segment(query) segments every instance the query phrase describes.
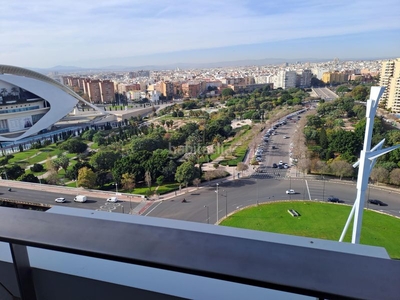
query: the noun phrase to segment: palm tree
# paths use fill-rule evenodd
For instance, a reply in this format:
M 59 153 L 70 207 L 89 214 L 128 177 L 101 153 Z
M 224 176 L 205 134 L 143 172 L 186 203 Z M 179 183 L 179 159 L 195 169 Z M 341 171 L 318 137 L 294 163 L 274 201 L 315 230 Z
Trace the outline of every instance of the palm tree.
M 16 87 L 12 87 L 11 90 L 11 94 L 14 96 L 18 96 L 19 99 L 19 89 Z
M 2 88 L 0 92 L 0 95 L 1 93 L 4 98 L 8 93 L 7 89 L 6 88 Z

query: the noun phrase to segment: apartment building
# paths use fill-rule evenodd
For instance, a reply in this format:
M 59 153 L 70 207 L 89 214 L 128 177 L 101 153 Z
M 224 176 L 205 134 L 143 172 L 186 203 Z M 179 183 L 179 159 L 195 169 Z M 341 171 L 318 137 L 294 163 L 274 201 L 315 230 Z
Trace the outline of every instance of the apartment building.
M 289 71 L 281 70 L 273 77 L 272 81 L 274 88 L 279 88 L 286 89 L 296 87 L 297 75 L 298 74 L 294 71 Z
M 313 75 L 311 71 L 312 70 L 306 69 L 300 73 L 298 87 L 303 88 L 307 88 L 311 86 L 311 80 Z
M 400 113 L 400 57 L 394 60 L 390 60 L 382 62 L 382 66 L 380 80 L 380 85 L 387 87 L 382 97 L 383 103 L 385 103 L 385 107 L 395 113 Z
M 162 81 L 160 85 L 161 89 L 161 91 L 162 95 L 163 95 L 169 99 L 171 99 L 173 97 L 174 93 L 174 84 L 172 82 L 168 81 Z
M 126 93 L 130 91 L 140 91 L 141 89 L 140 84 L 136 83 L 128 84 L 124 84 L 118 83 L 117 85 L 117 89 L 118 93 L 122 94 Z
M 342 72 L 335 71 L 333 72 L 327 72 L 323 73 L 322 80 L 324 83 L 329 84 L 338 84 L 346 82 L 348 79 L 348 75 Z
M 187 97 L 194 98 L 198 96 L 202 91 L 202 86 L 201 82 L 194 81 L 192 82 L 187 82 L 182 84 L 182 91 L 184 96 Z

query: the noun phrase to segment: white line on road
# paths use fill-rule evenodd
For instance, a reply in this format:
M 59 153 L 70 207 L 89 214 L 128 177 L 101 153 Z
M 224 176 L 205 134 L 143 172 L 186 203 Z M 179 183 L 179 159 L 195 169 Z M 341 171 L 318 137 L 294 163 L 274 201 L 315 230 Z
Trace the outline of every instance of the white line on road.
M 307 188 L 307 190 L 309 198 L 310 201 L 311 199 L 310 190 L 309 189 L 308 182 L 306 179 L 305 181 Z
M 147 216 L 155 209 L 162 203 L 162 201 L 160 202 L 152 209 L 146 214 L 143 216 Z

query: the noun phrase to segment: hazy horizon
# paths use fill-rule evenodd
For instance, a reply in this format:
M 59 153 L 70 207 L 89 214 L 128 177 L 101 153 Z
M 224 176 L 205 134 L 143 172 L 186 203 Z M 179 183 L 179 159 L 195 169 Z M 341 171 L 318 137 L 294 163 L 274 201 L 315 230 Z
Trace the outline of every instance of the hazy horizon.
M 0 64 L 34 68 L 50 68 L 58 65 L 85 68 L 98 68 L 116 65 L 127 66 L 164 65 L 187 63 L 199 64 L 232 61 L 268 59 L 272 58 L 301 60 L 306 59 L 323 60 L 336 58 L 347 59 L 393 58 L 400 56 L 400 1 L 384 0 L 377 5 L 375 1 L 347 1 L 339 0 L 332 3 L 321 3 L 315 0 L 300 1 L 286 0 L 275 3 L 261 3 L 257 1 L 213 1 L 209 0 L 175 1 L 116 0 L 111 2 L 103 0 L 87 1 L 66 0 L 61 2 L 46 0 L 31 1 L 22 0 L 5 5 L 0 23 L 1 27 L 0 38 L 3 45 L 0 55 Z

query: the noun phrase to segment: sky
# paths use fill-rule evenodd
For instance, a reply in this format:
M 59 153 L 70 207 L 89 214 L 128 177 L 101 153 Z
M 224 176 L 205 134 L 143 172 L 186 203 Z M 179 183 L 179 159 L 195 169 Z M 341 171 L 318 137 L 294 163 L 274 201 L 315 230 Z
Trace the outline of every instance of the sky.
M 60 65 L 87 68 L 105 67 L 112 65 L 130 66 L 163 65 L 178 63 L 209 63 L 227 61 L 273 58 L 306 60 L 317 59 L 359 59 L 400 57 L 400 0 L 394 0 L 336 0 L 332 1 L 302 0 L 130 0 L 16 0 L 12 1 L 0 0 L 1 13 L 0 22 L 0 64 L 31 68 L 48 68 Z

